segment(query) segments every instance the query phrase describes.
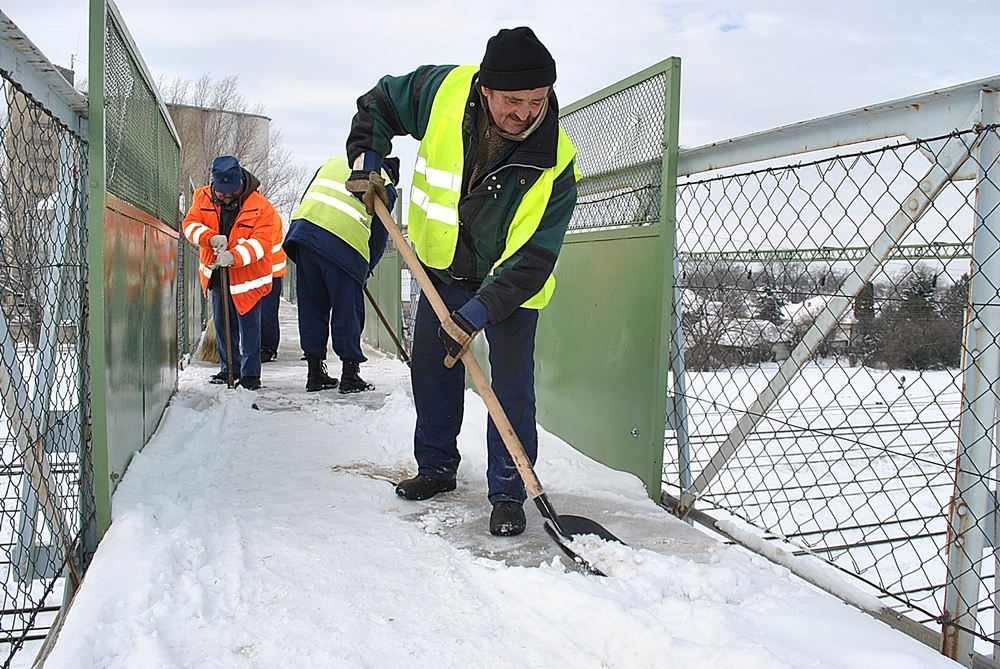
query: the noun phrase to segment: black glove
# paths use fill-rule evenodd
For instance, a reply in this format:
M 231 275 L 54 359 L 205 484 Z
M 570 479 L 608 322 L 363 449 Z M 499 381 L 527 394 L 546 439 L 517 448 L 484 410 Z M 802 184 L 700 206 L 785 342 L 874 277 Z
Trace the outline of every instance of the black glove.
M 447 368 L 452 368 L 469 346 L 479 331 L 461 312 L 456 310 L 442 322 L 437 334 L 443 343 L 447 353 L 444 363 Z

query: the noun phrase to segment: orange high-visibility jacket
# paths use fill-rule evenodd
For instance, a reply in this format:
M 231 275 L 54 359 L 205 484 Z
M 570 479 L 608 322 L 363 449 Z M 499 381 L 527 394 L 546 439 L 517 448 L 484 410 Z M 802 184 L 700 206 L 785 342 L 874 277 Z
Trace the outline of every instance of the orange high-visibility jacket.
M 287 256 L 282 245 L 284 234 L 283 225 L 279 214 L 275 222 L 275 228 L 274 243 L 272 249 L 272 271 L 273 277 L 282 277 L 286 275 L 288 270 L 287 265 Z
M 272 249 L 275 238 L 274 227 L 281 227 L 280 217 L 269 201 L 255 190 L 246 197 L 229 234 L 229 251 L 234 254 L 235 264 L 229 268 L 230 292 L 237 311 L 242 315 L 250 311 L 262 296 L 269 294 L 272 283 Z M 189 241 L 200 248 L 199 270 L 203 291 L 207 294 L 212 271 L 209 267 L 215 262 L 216 256 L 210 244 L 211 237 L 220 233 L 220 206 L 212 202 L 211 186 L 204 186 L 195 192 L 192 205 L 183 223 L 183 232 Z

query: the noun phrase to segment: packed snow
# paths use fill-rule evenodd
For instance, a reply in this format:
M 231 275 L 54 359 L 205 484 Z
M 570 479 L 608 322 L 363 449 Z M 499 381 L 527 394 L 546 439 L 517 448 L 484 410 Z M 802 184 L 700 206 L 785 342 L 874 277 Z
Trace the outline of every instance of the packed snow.
M 360 372 L 377 390 L 359 395 L 305 392 L 306 362 L 299 360 L 294 305 L 282 303 L 283 340 L 278 361 L 263 366 L 263 387 L 258 393 L 207 384 L 215 366 L 195 361 L 180 373 L 179 388 L 153 438 L 133 459 L 113 498 L 113 520 L 69 612 L 45 669 L 131 668 L 156 669 L 192 668 L 487 667 L 883 668 L 958 667 L 940 654 L 795 578 L 785 568 L 694 529 L 651 502 L 637 478 L 605 468 L 542 430 L 537 472 L 557 512 L 593 518 L 628 544 L 580 538 L 572 546 L 608 576 L 593 576 L 578 569 L 545 534 L 539 514 L 528 502 L 528 532 L 517 538 L 496 538 L 487 533 L 485 405 L 469 390 L 460 447 L 463 457 L 456 491 L 415 503 L 395 496 L 392 483 L 416 473 L 411 451 L 414 413 L 406 365 L 374 350 Z

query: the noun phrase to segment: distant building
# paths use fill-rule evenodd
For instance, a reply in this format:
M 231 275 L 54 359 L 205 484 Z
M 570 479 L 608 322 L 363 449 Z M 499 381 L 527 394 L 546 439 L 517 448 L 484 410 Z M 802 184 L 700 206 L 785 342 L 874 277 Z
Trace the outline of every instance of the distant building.
M 828 309 L 828 303 L 836 296 L 824 295 L 817 295 L 797 303 L 785 305 L 782 310 L 784 316 L 788 321 L 791 332 L 783 337 L 786 341 L 801 338 L 812 325 L 822 312 Z M 817 353 L 822 357 L 843 355 L 847 353 L 857 328 L 857 319 L 853 312 L 849 311 L 839 319 L 818 349 Z
M 718 357 L 725 366 L 755 364 L 777 360 L 779 361 L 787 357 L 787 344 L 781 340 L 782 333 L 774 323 L 765 320 L 744 318 L 733 318 L 725 323 L 717 342 Z M 785 354 L 779 358 L 779 352 Z
M 190 176 L 196 188 L 209 184 L 212 160 L 219 155 L 235 155 L 246 168 L 260 177 L 260 168 L 266 163 L 270 132 L 270 118 L 262 115 L 242 112 L 234 112 L 181 104 L 168 104 L 167 107 L 182 142 L 181 159 L 181 175 L 185 184 Z

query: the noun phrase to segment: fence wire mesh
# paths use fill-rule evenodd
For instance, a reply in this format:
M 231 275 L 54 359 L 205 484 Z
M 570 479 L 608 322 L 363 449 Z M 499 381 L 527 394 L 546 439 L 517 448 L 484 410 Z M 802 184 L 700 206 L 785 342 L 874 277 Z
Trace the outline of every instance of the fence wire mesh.
M 782 540 L 853 575 L 878 592 L 886 604 L 931 627 L 942 616 L 948 571 L 949 507 L 954 488 L 963 386 L 964 326 L 969 313 L 970 273 L 979 181 L 950 179 L 856 297 L 804 367 L 699 497 L 699 508 L 710 507 L 755 526 L 765 536 Z M 677 238 L 691 471 L 702 472 L 734 426 L 837 293 L 893 216 L 904 210 L 909 196 L 949 154 L 998 131 L 992 126 L 926 141 L 903 142 L 797 164 L 679 180 L 677 200 Z M 970 608 L 989 611 L 996 609 L 993 551 L 975 557 L 980 588 Z M 678 444 L 668 439 L 664 476 L 665 491 L 680 495 Z M 992 655 L 993 614 L 980 616 L 974 630 Z M 987 467 L 979 471 L 980 482 L 996 495 L 996 441 Z M 995 497 L 977 519 L 982 527 L 995 522 Z M 1000 295 L 1000 278 L 986 275 L 992 287 L 991 303 Z M 992 419 L 985 428 L 992 437 L 998 425 Z M 995 382 L 998 369 L 985 370 Z M 978 165 L 981 174 L 993 165 Z
M 560 122 L 577 150 L 577 166 L 584 177 L 578 182 L 578 199 L 569 228 L 571 232 L 657 223 L 660 216 L 666 75 L 662 73 L 627 87 L 561 117 Z
M 9 73 L 0 71 L 0 248 L 0 524 L 0 665 L 7 667 L 24 643 L 43 638 L 62 601 L 64 575 L 76 580 L 92 556 L 84 553 L 84 534 L 93 531 L 93 506 L 82 492 L 89 473 L 85 447 L 89 397 L 86 314 L 87 180 L 87 143 L 28 95 Z
M 176 229 L 179 221 L 180 175 L 180 154 L 176 140 L 168 125 L 150 81 L 137 62 L 114 13 L 109 9 L 106 32 L 105 57 L 105 93 L 106 179 L 108 192 L 136 206 Z

